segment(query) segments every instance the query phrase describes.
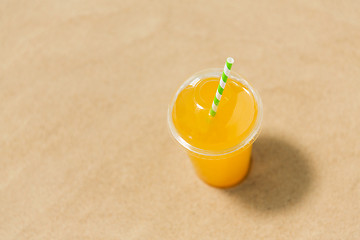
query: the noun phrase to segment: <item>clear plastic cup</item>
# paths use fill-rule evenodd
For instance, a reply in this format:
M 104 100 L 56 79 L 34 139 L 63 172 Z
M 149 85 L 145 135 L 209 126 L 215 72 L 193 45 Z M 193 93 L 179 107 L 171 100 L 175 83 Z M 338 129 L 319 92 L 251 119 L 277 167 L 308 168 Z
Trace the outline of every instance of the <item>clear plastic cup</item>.
M 203 181 L 212 186 L 224 188 L 234 186 L 244 179 L 248 172 L 250 165 L 252 146 L 253 143 L 259 135 L 263 116 L 263 107 L 261 99 L 256 90 L 242 77 L 233 71 L 231 71 L 230 78 L 239 82 L 247 88 L 253 95 L 256 103 L 258 112 L 253 129 L 245 139 L 233 147 L 221 150 L 204 150 L 191 145 L 180 136 L 173 122 L 172 114 L 174 105 L 179 94 L 183 89 L 195 81 L 212 77 L 216 77 L 220 79 L 223 69 L 213 68 L 215 69 L 207 69 L 193 75 L 181 85 L 171 102 L 168 109 L 168 125 L 172 136 L 186 151 L 191 160 L 197 174 Z

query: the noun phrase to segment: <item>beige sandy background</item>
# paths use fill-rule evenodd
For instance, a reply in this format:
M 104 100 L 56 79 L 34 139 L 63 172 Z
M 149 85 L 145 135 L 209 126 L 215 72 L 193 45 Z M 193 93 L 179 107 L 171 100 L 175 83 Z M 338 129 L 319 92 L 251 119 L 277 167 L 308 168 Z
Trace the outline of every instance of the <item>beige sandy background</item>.
M 360 89 L 360 1 L 212 1 L 102 1 L 98 0 L 60 1 L 36 1 L 6 0 L 0 2 L 0 239 L 260 239 L 360 239 Z M 222 67 L 227 56 L 237 59 L 233 69 L 248 78 L 261 94 L 265 109 L 262 133 L 254 147 L 252 169 L 247 179 L 237 189 L 221 190 L 207 186 L 196 177 L 187 156 L 170 138 L 166 122 L 167 106 L 178 86 L 194 72 L 210 67 Z

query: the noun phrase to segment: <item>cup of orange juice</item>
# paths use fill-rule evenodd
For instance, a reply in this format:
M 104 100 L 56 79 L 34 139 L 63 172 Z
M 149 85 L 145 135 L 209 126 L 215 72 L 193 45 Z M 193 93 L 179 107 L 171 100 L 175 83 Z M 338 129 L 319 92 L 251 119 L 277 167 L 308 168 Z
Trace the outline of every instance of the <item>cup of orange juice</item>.
M 171 134 L 174 138 L 186 151 L 191 160 L 197 174 L 203 181 L 212 186 L 224 188 L 233 186 L 243 180 L 249 171 L 252 147 L 253 143 L 259 135 L 263 114 L 263 108 L 261 98 L 255 89 L 240 75 L 232 71 L 229 75 L 215 116 L 211 117 L 209 114 L 223 69 L 207 69 L 193 75 L 180 86 L 170 104 L 168 111 L 168 123 Z

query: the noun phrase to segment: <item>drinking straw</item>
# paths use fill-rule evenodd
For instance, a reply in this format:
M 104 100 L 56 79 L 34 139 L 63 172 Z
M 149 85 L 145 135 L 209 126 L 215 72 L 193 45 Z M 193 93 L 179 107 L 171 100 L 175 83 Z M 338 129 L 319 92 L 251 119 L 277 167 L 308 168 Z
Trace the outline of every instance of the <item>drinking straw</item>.
M 222 74 L 213 102 L 212 107 L 209 113 L 210 115 L 210 116 L 214 117 L 216 114 L 217 109 L 223 93 L 224 89 L 226 85 L 227 80 L 230 75 L 230 71 L 232 66 L 234 62 L 234 60 L 232 57 L 228 57 L 225 64 L 223 73 Z

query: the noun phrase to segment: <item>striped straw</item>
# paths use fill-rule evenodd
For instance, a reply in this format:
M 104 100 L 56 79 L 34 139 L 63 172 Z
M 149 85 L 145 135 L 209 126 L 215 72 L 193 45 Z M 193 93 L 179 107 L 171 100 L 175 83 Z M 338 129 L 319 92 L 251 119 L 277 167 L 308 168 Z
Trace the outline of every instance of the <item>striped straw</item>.
M 230 75 L 230 71 L 232 66 L 234 62 L 234 59 L 230 57 L 228 57 L 225 64 L 223 73 L 222 74 L 218 88 L 213 102 L 212 107 L 209 114 L 213 117 L 216 115 L 216 112 L 220 101 L 226 84 L 227 80 Z

